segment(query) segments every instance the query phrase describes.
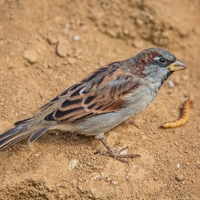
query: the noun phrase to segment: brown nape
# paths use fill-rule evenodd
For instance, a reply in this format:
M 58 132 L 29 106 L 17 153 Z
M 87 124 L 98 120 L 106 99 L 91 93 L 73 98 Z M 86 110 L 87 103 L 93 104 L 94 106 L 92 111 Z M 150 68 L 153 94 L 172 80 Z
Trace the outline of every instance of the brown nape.
M 157 56 L 161 56 L 161 54 L 160 54 L 156 51 L 149 51 L 151 52 L 143 51 L 145 52 L 141 52 L 138 56 L 134 57 L 131 58 L 125 61 L 126 62 L 129 69 L 132 74 L 136 75 L 141 78 L 147 77 L 146 76 L 143 72 L 145 68 L 145 67 L 154 62 L 155 62 L 154 58 Z

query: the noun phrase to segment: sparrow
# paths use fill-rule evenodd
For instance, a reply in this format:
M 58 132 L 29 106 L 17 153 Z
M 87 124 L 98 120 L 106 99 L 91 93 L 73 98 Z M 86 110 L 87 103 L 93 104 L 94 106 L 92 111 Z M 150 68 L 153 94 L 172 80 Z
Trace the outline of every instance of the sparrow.
M 99 151 L 95 152 L 104 155 L 110 156 L 122 162 L 127 162 L 126 158 L 133 158 L 141 155 L 138 154 L 120 154 L 124 148 L 116 152 L 110 147 L 104 138 L 105 133 L 139 113 L 147 107 L 154 99 L 161 86 L 165 81 L 174 71 L 178 71 L 187 68 L 186 64 L 177 59 L 176 56 L 167 50 L 159 48 L 150 48 L 144 50 L 136 55 L 125 60 L 110 63 L 96 70 L 79 82 L 73 85 L 64 91 L 40 108 L 40 112 L 31 118 L 16 122 L 12 129 L 0 135 L 0 150 L 10 146 L 29 136 L 29 142 L 31 143 L 38 139 L 41 135 L 49 130 L 58 130 L 75 133 L 87 136 L 94 136 L 102 142 L 107 149 L 107 152 Z

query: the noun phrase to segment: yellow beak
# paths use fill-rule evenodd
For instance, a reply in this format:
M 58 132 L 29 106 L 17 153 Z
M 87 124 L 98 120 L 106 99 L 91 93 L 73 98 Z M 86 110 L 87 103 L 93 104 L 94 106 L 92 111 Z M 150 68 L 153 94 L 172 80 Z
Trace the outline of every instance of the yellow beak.
M 170 70 L 171 71 L 177 71 L 182 70 L 187 68 L 186 64 L 181 61 L 177 59 L 175 59 L 177 60 L 168 66 L 168 67 Z

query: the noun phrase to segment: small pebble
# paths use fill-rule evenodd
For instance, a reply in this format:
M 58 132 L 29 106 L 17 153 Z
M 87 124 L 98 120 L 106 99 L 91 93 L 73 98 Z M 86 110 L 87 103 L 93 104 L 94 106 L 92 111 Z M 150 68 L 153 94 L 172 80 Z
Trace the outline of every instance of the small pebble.
M 50 35 L 47 37 L 47 41 L 50 42 L 48 43 L 53 45 L 58 43 L 58 41 L 57 37 L 53 36 L 55 35 Z
M 128 29 L 124 29 L 124 34 L 127 35 L 129 34 L 129 30 Z
M 174 144 L 177 146 L 180 144 L 176 141 L 174 141 Z
M 77 35 L 73 37 L 74 42 L 75 41 L 79 41 L 80 40 L 80 36 Z
M 82 178 L 78 177 L 78 179 L 81 183 L 83 181 Z
M 69 57 L 67 60 L 69 64 L 73 65 L 74 64 L 75 64 L 76 59 L 74 58 Z
M 179 162 L 177 165 L 177 168 L 181 168 L 179 167 L 181 166 Z
M 168 84 L 169 88 L 173 88 L 175 85 L 173 81 L 169 80 Z
M 94 176 L 94 180 L 97 180 L 99 177 L 99 175 L 95 175 L 97 176 Z
M 26 50 L 23 55 L 23 56 L 28 62 L 32 64 L 37 62 L 38 60 L 38 55 L 36 51 L 34 50 Z
M 142 26 L 143 26 L 144 22 L 142 19 L 138 18 L 136 20 L 137 25 Z
M 67 56 L 68 46 L 68 42 L 64 39 L 60 39 L 57 45 L 57 47 L 56 51 L 58 55 L 62 57 L 66 57 Z
M 78 164 L 78 160 L 71 160 L 69 164 L 68 169 L 70 170 L 74 169 L 77 164 Z
M 118 185 L 118 181 L 112 181 L 110 182 L 114 185 Z
M 131 42 L 134 47 L 138 48 L 142 48 L 144 46 L 144 42 L 141 40 L 133 40 L 135 41 Z
M 175 175 L 175 179 L 180 182 L 184 180 L 184 176 L 179 174 L 180 175 Z

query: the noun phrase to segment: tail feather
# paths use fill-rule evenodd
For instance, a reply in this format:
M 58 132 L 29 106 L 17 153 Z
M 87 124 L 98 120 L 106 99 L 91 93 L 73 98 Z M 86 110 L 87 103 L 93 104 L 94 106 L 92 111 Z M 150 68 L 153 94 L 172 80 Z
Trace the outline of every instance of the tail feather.
M 17 126 L 10 130 L 0 135 L 0 150 L 2 150 L 2 149 L 10 146 L 13 145 L 23 139 L 31 135 L 29 142 L 33 142 L 49 129 L 51 127 L 46 127 L 34 129 L 29 129 L 28 126 L 24 125 L 25 126 Z
M 14 128 L 9 130 L 6 132 L 2 134 L 0 134 L 0 141 L 1 141 L 19 132 L 23 130 L 22 129 L 25 127 L 19 126 L 15 127 Z
M 0 135 L 0 150 L 6 147 L 8 147 L 12 145 L 13 145 L 19 141 L 23 139 L 31 134 L 30 130 L 27 129 L 27 127 L 22 127 L 18 126 L 20 127 L 15 127 L 12 129 Z
M 32 123 L 35 119 L 35 117 L 31 117 L 33 118 L 30 118 L 23 120 L 15 122 L 14 126 L 15 125 L 16 126 L 25 125 L 26 124 L 27 125 Z
M 4 149 L 5 148 L 13 145 L 25 138 L 31 134 L 32 133 L 26 134 L 22 134 L 18 135 L 18 133 L 16 134 L 11 136 L 5 139 L 1 140 L 0 141 L 0 150 Z
M 44 133 L 49 129 L 49 127 L 45 127 L 45 128 L 40 129 L 37 131 L 33 133 L 32 134 L 29 139 L 30 144 L 31 143 L 35 141 L 37 139 Z

